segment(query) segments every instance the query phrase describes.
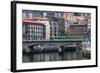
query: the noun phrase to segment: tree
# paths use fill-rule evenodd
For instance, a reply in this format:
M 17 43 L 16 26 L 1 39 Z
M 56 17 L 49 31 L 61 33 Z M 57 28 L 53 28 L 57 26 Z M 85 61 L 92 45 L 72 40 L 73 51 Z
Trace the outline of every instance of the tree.
M 61 28 L 59 31 L 61 36 L 68 36 L 68 32 L 66 32 L 64 28 Z

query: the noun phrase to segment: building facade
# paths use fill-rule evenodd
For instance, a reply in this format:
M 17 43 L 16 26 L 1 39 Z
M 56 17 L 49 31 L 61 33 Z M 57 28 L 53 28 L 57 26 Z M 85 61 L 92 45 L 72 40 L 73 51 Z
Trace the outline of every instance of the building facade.
M 87 25 L 70 25 L 69 29 L 70 28 L 69 33 L 72 37 L 72 35 L 75 36 L 73 35 L 78 36 L 84 36 L 87 30 Z
M 45 37 L 45 25 L 44 24 L 36 23 L 29 23 L 23 22 L 23 32 L 22 30 L 23 34 L 23 40 L 41 40 L 45 39 L 46 35 Z
M 64 14 L 65 18 L 65 23 L 66 27 L 65 25 L 66 29 L 65 29 L 67 33 L 68 31 L 69 35 L 78 35 L 76 36 L 80 35 L 79 36 L 85 35 L 85 33 L 89 30 L 91 30 L 91 25 L 90 27 L 91 23 L 91 14 L 90 13 L 86 13 L 72 12 L 68 12 Z
M 88 34 L 91 30 L 91 14 L 89 13 L 72 12 L 63 12 L 47 11 L 43 11 L 23 10 L 22 13 L 23 30 L 23 39 L 26 40 L 50 40 L 50 37 L 57 36 L 67 36 L 67 34 L 70 35 L 80 36 L 87 35 L 87 32 Z
M 63 12 L 47 12 L 47 16 L 45 17 L 49 18 L 50 28 L 50 37 L 57 36 L 61 36 L 62 34 L 61 33 L 61 29 L 65 29 L 65 23 L 64 16 Z
M 50 30 L 50 27 L 48 19 L 47 19 L 42 15 L 44 15 L 43 12 L 29 10 L 25 10 L 24 9 L 23 14 L 22 18 L 23 16 L 22 20 L 23 28 L 22 26 L 23 30 L 23 42 L 24 40 L 28 41 L 31 40 L 29 41 L 36 40 L 48 40 L 50 37 L 50 32 L 49 34 Z

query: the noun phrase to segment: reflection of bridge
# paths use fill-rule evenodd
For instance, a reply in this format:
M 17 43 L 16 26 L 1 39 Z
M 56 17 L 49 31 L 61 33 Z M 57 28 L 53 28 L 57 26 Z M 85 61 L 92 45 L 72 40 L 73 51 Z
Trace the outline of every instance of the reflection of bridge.
M 45 45 L 42 47 L 40 48 L 42 49 L 47 47 L 43 47 L 45 46 L 48 45 L 52 44 L 50 45 L 56 45 L 57 47 L 55 48 L 58 48 L 58 51 L 61 52 L 63 47 L 75 47 L 77 51 L 79 51 L 82 45 L 81 45 L 83 40 L 81 39 L 73 39 L 75 40 L 70 39 L 72 40 L 68 40 L 62 41 L 64 40 L 56 41 L 58 40 L 48 41 L 42 41 L 44 40 L 40 41 L 23 41 L 23 49 L 26 49 L 28 51 L 32 51 L 34 48 L 34 46 L 39 45 Z

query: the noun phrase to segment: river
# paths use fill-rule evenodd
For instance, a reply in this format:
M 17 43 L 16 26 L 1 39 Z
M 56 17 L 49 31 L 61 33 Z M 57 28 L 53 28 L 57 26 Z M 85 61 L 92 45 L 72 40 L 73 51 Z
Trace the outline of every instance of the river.
M 31 62 L 41 62 L 54 61 L 62 61 L 75 60 L 80 60 L 89 59 L 87 58 L 82 56 L 81 52 L 71 51 L 69 52 L 65 52 L 61 53 L 57 52 L 49 53 L 41 53 L 35 54 L 31 55 L 33 54 L 29 55 L 23 55 L 23 61 L 24 63 Z

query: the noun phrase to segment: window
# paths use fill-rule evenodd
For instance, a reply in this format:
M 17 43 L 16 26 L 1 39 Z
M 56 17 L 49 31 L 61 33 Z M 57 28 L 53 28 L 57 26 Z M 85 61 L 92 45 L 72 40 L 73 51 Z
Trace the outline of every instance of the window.
M 32 12 L 29 12 L 29 16 L 28 14 L 29 18 L 32 18 Z
M 74 13 L 74 16 L 81 16 L 81 13 Z
M 23 12 L 22 17 L 25 18 L 26 18 L 26 14 L 27 13 Z

